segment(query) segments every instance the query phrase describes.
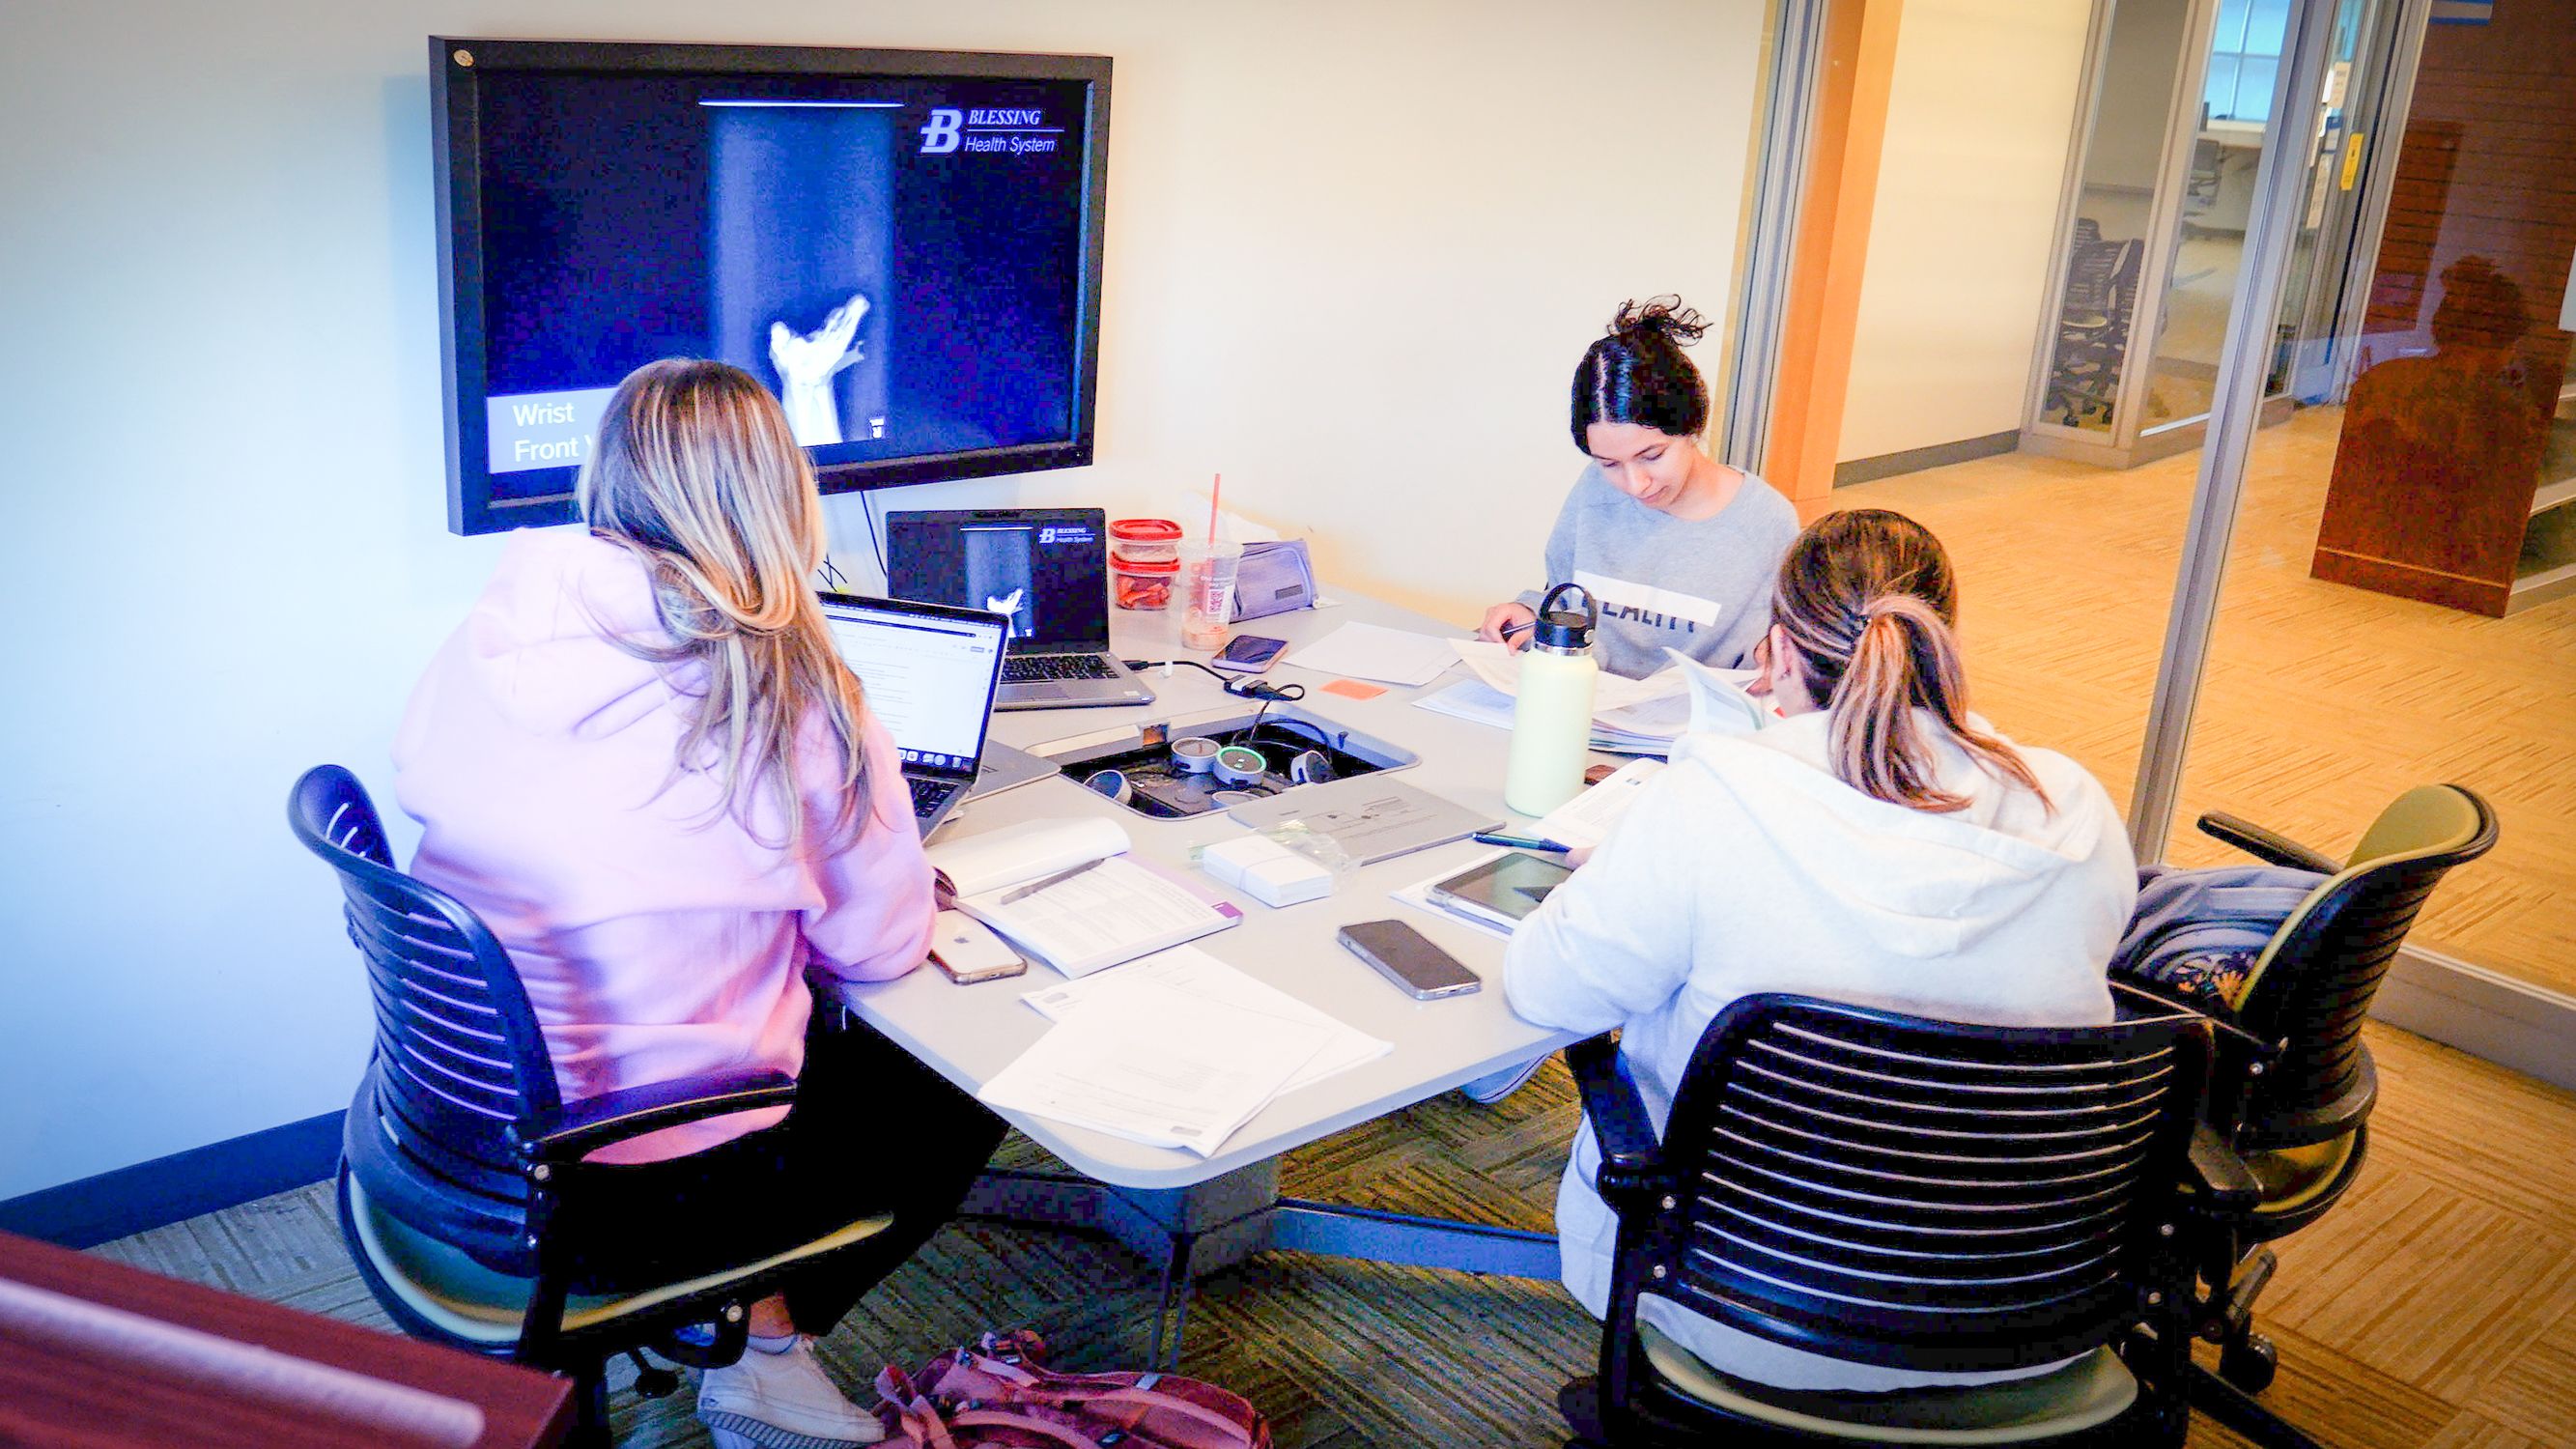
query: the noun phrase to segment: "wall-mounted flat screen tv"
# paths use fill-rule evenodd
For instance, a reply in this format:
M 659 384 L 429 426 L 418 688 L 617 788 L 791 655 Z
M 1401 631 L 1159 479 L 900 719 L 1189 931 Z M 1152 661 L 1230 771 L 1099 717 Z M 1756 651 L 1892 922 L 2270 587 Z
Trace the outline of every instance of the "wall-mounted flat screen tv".
M 827 493 L 1089 464 L 1091 460 L 1111 63 L 1106 57 L 432 38 L 450 528 L 465 535 L 574 519 L 574 484 L 608 394 L 633 367 L 670 355 L 719 358 L 747 369 L 776 392 Z

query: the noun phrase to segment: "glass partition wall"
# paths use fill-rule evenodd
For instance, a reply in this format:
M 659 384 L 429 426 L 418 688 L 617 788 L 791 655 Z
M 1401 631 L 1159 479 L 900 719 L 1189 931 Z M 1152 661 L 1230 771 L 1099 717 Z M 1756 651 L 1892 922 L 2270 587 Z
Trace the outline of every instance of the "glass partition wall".
M 2150 394 L 2196 380 L 2219 411 L 2190 421 L 2179 453 L 2111 471 L 2023 450 L 1838 488 L 1836 507 L 1890 507 L 1930 525 L 1957 561 L 1973 705 L 2015 739 L 2064 751 L 2097 776 L 2138 827 L 2139 855 L 2189 866 L 2244 860 L 2195 829 L 2203 811 L 2238 813 L 2341 857 L 2380 810 L 2413 785 L 2449 781 L 2478 791 L 2500 812 L 2500 845 L 2442 885 L 2410 941 L 2417 958 L 2465 963 L 2441 980 L 2502 983 L 2522 1044 L 2566 1042 L 2576 1020 L 2576 749 L 2576 566 L 2576 47 L 2576 0 L 2527 0 L 2428 28 L 2432 0 L 2299 0 L 2285 28 L 2314 116 L 2277 89 L 2248 180 L 2223 173 L 2209 199 L 2188 193 L 2205 129 L 2197 112 L 2218 90 L 2220 0 L 2103 0 L 2086 43 L 2090 72 L 2153 96 L 2190 96 L 2189 114 L 2120 102 L 2099 83 L 2079 106 L 2059 244 L 2080 244 L 2047 304 L 2031 396 L 2051 398 L 2048 426 L 2105 454 L 2174 423 L 2144 414 Z M 2349 516 L 2421 551 L 2492 545 L 2509 577 L 2486 616 L 2336 580 L 2320 564 Z M 2576 1087 L 2576 1055 L 2555 1070 L 2472 1030 L 2444 1038 Z M 2216 261 L 2200 242 L 2239 206 L 2249 239 Z M 2193 378 L 2177 336 L 2196 325 L 2211 335 L 2210 378 Z M 2128 301 L 2208 288 L 2207 315 Z M 2332 501 L 2375 478 L 2380 503 Z M 2255 41 L 2238 41 L 2236 96 Z M 2228 339 L 2240 306 L 2263 315 Z M 2460 573 L 2435 558 L 2419 577 Z M 2264 175 L 2265 145 L 2287 171 Z M 2141 316 L 2136 347 L 2116 335 Z
M 2309 114 L 2275 130 L 2269 120 L 2291 0 L 2105 0 L 2097 9 L 2095 44 L 2058 246 L 2062 263 L 2034 359 L 2024 450 L 2122 468 L 2189 449 L 2202 441 L 2233 293 L 2240 278 L 2254 179 L 2269 134 L 2278 134 L 2303 162 L 2305 192 L 2266 385 L 2266 425 L 2287 417 L 2287 394 L 2303 379 L 2312 395 L 2332 388 L 2329 353 L 2365 206 L 2355 106 L 2376 106 L 2387 46 L 2367 43 L 2381 36 L 2395 0 L 2337 0 L 2333 58 Z
M 2576 0 L 2518 0 L 2455 23 L 2415 24 L 2384 157 L 2396 178 L 2351 311 L 2329 341 L 2356 376 L 2340 400 L 2310 407 L 2254 440 L 2191 727 L 2174 828 L 2163 844 L 2178 864 L 2213 864 L 2236 858 L 2191 827 L 2200 812 L 2219 809 L 2258 820 L 2339 857 L 2400 792 L 2430 782 L 2463 784 L 2488 799 L 2502 822 L 2496 849 L 2442 883 L 2408 945 L 2516 986 L 2524 1000 L 2576 1011 L 2576 536 L 2576 85 Z

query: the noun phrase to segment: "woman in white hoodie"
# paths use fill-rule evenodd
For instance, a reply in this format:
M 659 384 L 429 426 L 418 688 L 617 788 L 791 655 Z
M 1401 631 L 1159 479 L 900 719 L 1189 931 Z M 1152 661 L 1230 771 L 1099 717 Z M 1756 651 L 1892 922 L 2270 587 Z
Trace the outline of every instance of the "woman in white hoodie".
M 1601 848 L 1517 931 L 1506 957 L 1506 990 L 1516 1012 L 1541 1024 L 1590 1032 L 1623 1029 L 1622 1048 L 1659 1132 L 1703 1029 L 1734 998 L 1761 992 L 1791 992 L 1938 1018 L 2002 1025 L 2080 1025 L 2111 1019 L 2105 968 L 2135 899 L 2135 873 L 2126 834 L 2102 787 L 2081 767 L 2055 752 L 2015 746 L 1967 711 L 1955 626 L 1955 582 L 1945 551 L 1921 525 L 1886 511 L 1829 514 L 1802 531 L 1783 560 L 1757 662 L 1783 720 L 1751 736 L 1688 735 Z M 1649 1295 L 1640 1314 L 1722 1372 L 1783 1387 L 1872 1391 L 2010 1377 L 2005 1374 L 1933 1375 L 1860 1364 L 1775 1345 Z M 1579 1129 L 1556 1206 L 1566 1285 L 1597 1316 L 1605 1314 L 1617 1225 L 1593 1187 L 1600 1154 L 1588 1121 Z

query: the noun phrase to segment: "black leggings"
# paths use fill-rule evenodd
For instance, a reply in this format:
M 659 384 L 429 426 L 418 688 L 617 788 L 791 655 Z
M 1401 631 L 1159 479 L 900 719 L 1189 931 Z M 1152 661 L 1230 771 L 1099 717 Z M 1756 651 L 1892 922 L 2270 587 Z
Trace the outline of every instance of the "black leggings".
M 782 1122 L 686 1157 L 641 1164 L 591 1167 L 578 1174 L 594 1191 L 568 1192 L 551 1234 L 574 1251 L 576 1291 L 615 1292 L 699 1276 L 787 1250 L 873 1213 L 891 1212 L 894 1222 L 863 1245 L 792 1277 L 784 1289 L 791 1317 L 800 1333 L 825 1334 L 873 1287 L 948 1222 L 1008 1129 L 1002 1120 L 871 1028 L 826 1002 L 817 1002 L 794 1104 Z

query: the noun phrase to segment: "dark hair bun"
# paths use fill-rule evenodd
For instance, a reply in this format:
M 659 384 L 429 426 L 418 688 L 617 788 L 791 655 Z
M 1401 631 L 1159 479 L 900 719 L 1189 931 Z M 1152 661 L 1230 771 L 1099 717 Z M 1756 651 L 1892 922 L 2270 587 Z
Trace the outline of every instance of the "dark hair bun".
M 1623 303 L 1610 327 L 1608 335 L 1633 342 L 1647 336 L 1659 337 L 1678 346 L 1686 346 L 1697 342 L 1707 330 L 1708 324 L 1697 311 L 1686 307 L 1677 295 L 1651 297 L 1641 304 L 1631 299 Z

